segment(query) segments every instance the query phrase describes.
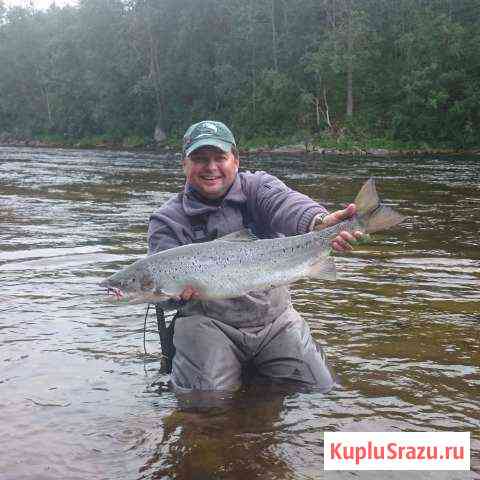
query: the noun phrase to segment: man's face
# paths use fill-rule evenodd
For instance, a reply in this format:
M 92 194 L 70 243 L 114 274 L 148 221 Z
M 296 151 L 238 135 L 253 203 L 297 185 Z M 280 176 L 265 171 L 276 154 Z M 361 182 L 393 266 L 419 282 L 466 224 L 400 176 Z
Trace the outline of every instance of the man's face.
M 214 199 L 222 197 L 234 182 L 237 171 L 238 171 L 239 161 L 231 152 L 226 153 L 221 150 L 214 147 L 206 146 L 198 149 L 191 153 L 183 162 L 184 171 L 188 182 L 194 188 L 204 197 L 208 199 Z

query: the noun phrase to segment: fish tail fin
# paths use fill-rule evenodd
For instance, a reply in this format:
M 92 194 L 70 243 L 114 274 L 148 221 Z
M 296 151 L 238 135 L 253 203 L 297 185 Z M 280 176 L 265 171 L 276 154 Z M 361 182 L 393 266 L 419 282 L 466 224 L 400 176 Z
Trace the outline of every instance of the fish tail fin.
M 372 233 L 387 229 L 402 222 L 406 217 L 400 214 L 390 207 L 382 204 L 377 193 L 374 180 L 371 178 L 363 185 L 354 202 L 357 208 L 357 213 L 360 222 L 366 233 Z

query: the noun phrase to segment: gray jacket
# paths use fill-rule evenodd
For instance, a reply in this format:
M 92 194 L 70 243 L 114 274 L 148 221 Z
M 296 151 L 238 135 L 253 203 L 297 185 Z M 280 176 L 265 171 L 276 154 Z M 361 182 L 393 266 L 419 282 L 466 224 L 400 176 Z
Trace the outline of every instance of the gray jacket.
M 168 201 L 150 218 L 148 234 L 148 252 L 151 254 L 177 246 L 215 238 L 231 233 L 245 227 L 250 227 L 259 238 L 269 238 L 307 233 L 316 214 L 326 213 L 325 208 L 304 195 L 289 188 L 277 178 L 264 172 L 245 172 L 238 174 L 231 188 L 221 201 L 212 203 L 202 199 L 193 189 L 186 185 L 185 190 Z M 252 292 L 244 296 L 232 299 L 190 302 L 184 309 L 185 314 L 201 314 L 224 322 L 236 327 L 262 326 L 272 322 L 291 305 L 289 289 L 284 286 L 271 289 Z

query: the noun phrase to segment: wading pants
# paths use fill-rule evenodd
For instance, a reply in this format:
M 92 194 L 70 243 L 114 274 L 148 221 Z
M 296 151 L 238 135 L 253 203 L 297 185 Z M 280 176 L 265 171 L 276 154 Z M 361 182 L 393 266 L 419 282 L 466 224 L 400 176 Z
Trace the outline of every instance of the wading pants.
M 304 386 L 327 391 L 334 385 L 333 376 L 328 366 L 325 354 L 312 338 L 308 325 L 294 309 L 289 308 L 273 322 L 263 327 L 236 328 L 213 318 L 200 315 L 192 315 L 178 318 L 175 325 L 174 342 L 176 351 L 173 361 L 171 380 L 174 388 L 181 393 L 193 390 L 214 391 L 230 391 L 238 389 L 242 382 L 242 368 L 248 363 L 253 365 L 257 374 L 256 380 L 276 383 L 295 382 Z

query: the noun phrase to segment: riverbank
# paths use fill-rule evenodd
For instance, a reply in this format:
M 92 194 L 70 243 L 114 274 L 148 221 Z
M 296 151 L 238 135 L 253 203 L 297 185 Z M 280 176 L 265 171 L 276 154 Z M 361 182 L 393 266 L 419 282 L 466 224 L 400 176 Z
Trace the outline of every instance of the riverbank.
M 480 147 L 467 149 L 441 146 L 431 146 L 424 143 L 413 143 L 395 142 L 385 139 L 369 139 L 361 141 L 353 139 L 344 139 L 340 141 L 332 139 L 323 139 L 319 141 L 311 140 L 300 143 L 292 143 L 285 139 L 282 143 L 282 139 L 261 138 L 263 139 L 248 139 L 239 142 L 241 155 L 270 155 L 274 154 L 295 155 L 330 155 L 353 156 L 375 156 L 384 157 L 430 155 L 480 155 Z M 179 139 L 175 139 L 158 144 L 140 136 L 135 135 L 119 139 L 115 139 L 105 135 L 80 138 L 76 138 L 59 135 L 41 136 L 30 138 L 5 134 L 0 134 L 0 146 L 87 149 L 133 150 L 163 153 L 176 153 L 181 151 L 181 143 Z

